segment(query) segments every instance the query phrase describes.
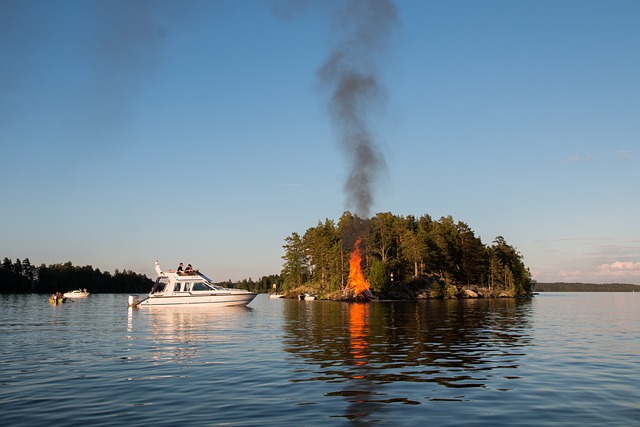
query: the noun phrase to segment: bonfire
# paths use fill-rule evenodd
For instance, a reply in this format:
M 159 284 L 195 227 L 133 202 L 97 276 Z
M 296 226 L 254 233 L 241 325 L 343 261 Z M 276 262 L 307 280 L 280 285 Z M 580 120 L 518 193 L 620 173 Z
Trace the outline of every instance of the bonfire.
M 364 278 L 361 266 L 362 259 L 360 246 L 361 240 L 359 237 L 354 244 L 354 249 L 350 257 L 350 269 L 348 281 L 343 294 L 345 299 L 356 300 L 377 300 L 377 297 L 370 291 L 370 282 Z

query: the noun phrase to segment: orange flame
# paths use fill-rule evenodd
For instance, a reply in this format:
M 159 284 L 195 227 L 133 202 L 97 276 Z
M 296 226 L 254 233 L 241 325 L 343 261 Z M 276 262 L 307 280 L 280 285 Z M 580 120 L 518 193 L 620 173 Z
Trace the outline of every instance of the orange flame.
M 370 284 L 364 277 L 361 267 L 361 260 L 362 262 L 360 246 L 361 239 L 358 238 L 354 245 L 354 250 L 350 257 L 350 269 L 347 287 L 353 291 L 354 295 L 358 295 L 370 289 Z

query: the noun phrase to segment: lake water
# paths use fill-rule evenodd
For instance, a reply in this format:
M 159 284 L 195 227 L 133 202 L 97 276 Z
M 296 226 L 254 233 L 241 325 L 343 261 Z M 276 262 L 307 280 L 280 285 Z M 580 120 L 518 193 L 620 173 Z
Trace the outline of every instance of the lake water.
M 640 293 L 545 293 L 528 300 L 487 300 L 351 303 L 270 299 L 261 294 L 247 307 L 212 310 L 167 307 L 128 309 L 126 294 L 104 294 L 56 306 L 48 303 L 43 295 L 0 295 L 0 424 L 8 426 L 267 426 L 386 425 L 477 426 L 632 426 L 640 421 Z

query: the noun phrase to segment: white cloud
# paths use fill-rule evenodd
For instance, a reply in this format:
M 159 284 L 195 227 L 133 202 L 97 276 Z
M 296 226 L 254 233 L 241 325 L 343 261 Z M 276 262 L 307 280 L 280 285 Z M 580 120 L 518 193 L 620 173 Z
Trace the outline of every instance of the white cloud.
M 640 277 L 640 262 L 618 261 L 607 264 L 602 264 L 597 266 L 596 273 L 601 276 L 632 277 Z

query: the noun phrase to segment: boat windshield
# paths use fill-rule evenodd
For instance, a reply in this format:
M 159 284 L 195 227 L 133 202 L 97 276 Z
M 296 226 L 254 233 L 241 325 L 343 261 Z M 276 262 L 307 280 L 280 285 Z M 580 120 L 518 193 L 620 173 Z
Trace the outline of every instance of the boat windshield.
M 151 291 L 152 294 L 155 293 L 163 292 L 165 288 L 168 283 L 168 278 L 166 277 L 158 277 Z
M 226 288 L 222 286 L 215 284 L 214 281 L 204 274 L 199 272 L 198 271 L 199 276 L 200 276 L 207 281 L 207 285 L 214 289 L 214 290 L 221 291 L 226 290 Z
M 211 286 L 204 282 L 194 282 L 192 288 L 193 291 L 207 291 L 211 290 Z
M 213 283 L 213 280 L 206 276 L 205 274 L 198 272 L 198 273 L 202 278 L 211 283 Z

